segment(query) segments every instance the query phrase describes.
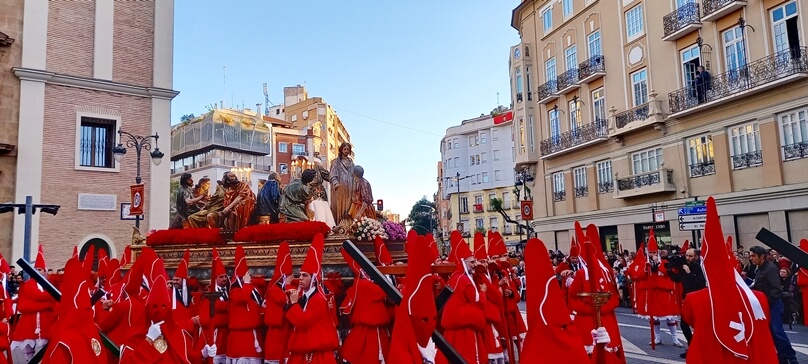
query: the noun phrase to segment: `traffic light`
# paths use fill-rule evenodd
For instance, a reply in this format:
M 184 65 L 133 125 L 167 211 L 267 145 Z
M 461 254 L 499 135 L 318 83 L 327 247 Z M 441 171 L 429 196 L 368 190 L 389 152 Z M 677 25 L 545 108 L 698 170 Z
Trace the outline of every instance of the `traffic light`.
M 383 201 L 384 200 L 380 199 L 378 200 L 377 201 L 377 209 L 378 211 L 382 211 L 384 210 L 383 205 Z

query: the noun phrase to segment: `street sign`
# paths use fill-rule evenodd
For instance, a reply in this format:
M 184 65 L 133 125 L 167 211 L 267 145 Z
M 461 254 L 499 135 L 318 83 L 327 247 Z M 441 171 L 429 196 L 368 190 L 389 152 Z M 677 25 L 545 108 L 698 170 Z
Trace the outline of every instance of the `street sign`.
M 697 215 L 706 214 L 706 206 L 689 206 L 691 207 L 686 207 L 678 209 L 678 214 L 681 215 Z
M 664 212 L 655 212 L 654 215 L 654 222 L 664 222 L 665 220 L 665 216 Z
M 689 201 L 685 203 L 685 206 L 688 207 L 701 206 L 705 206 L 705 201 L 701 200 L 697 201 Z
M 680 223 L 686 223 L 705 222 L 706 220 L 706 215 L 680 215 L 678 219 Z
M 705 222 L 694 222 L 692 223 L 680 223 L 679 228 L 680 226 L 680 231 L 699 230 L 703 230 L 705 226 Z

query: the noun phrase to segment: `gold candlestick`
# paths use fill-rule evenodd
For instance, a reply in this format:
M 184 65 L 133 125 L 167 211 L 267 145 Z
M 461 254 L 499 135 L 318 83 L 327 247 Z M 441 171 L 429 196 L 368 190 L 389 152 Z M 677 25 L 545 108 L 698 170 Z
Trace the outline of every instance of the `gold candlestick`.
M 584 292 L 576 294 L 579 297 L 592 297 L 592 303 L 595 309 L 595 319 L 596 327 L 602 327 L 601 314 L 601 307 L 609 300 L 612 295 L 612 292 Z

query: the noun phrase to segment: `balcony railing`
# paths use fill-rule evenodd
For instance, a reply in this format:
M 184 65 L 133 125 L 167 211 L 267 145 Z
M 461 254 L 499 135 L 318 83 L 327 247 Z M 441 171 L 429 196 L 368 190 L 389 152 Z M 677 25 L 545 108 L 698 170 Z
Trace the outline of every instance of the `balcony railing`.
M 557 97 L 558 87 L 557 80 L 551 80 L 541 85 L 540 85 L 537 91 L 537 100 L 540 104 L 549 102 Z
M 605 57 L 601 55 L 597 55 L 591 57 L 578 65 L 578 75 L 580 79 L 580 83 L 586 83 L 591 81 L 597 78 L 605 75 Z
M 808 142 L 797 143 L 783 146 L 783 157 L 785 161 L 799 159 L 808 157 Z
M 579 187 L 575 187 L 574 190 L 576 199 L 577 198 L 584 197 L 588 196 L 588 187 L 586 186 L 581 186 Z
M 673 171 L 669 169 L 660 169 L 655 171 L 638 174 L 616 180 L 616 189 L 614 192 L 614 198 L 624 198 L 663 192 L 672 192 L 676 190 L 673 180 Z
M 558 202 L 566 200 L 566 191 L 555 191 L 557 192 L 553 192 L 553 198 L 554 202 Z
M 623 112 L 615 114 L 615 124 L 616 128 L 620 129 L 625 127 L 630 123 L 639 121 L 643 121 L 648 118 L 649 114 L 649 105 L 650 104 L 646 103 L 641 105 Z
M 764 88 L 776 86 L 781 81 L 786 83 L 789 76 L 798 76 L 808 77 L 808 47 L 795 47 L 763 58 L 736 69 L 731 70 L 721 74 L 713 76 L 710 82 L 690 85 L 684 88 L 669 93 L 669 105 L 671 114 L 681 113 L 702 105 L 707 104 L 756 88 Z
M 677 9 L 663 18 L 663 25 L 664 33 L 663 40 L 671 41 L 675 40 L 688 33 L 687 29 L 693 30 L 701 27 L 701 20 L 699 4 L 694 2 L 690 2 L 681 6 Z
M 756 151 L 743 154 L 737 155 L 732 156 L 733 169 L 742 169 L 762 165 L 763 162 L 762 157 L 762 151 Z
M 614 188 L 614 184 L 613 181 L 608 181 L 610 182 L 606 182 L 598 183 L 598 193 L 601 194 L 612 192 L 613 192 Z
M 715 169 L 715 161 L 710 161 L 708 162 L 693 164 L 689 166 L 690 170 L 690 175 L 692 178 L 706 176 L 715 174 L 716 170 Z
M 703 9 L 704 21 L 711 21 L 720 17 L 728 13 L 746 5 L 748 1 L 730 0 L 703 0 Z
M 608 125 L 606 120 L 600 119 L 594 122 L 583 125 L 577 128 L 546 139 L 540 142 L 540 150 L 542 155 L 546 156 L 576 147 L 595 140 L 608 138 Z
M 579 87 L 579 69 L 575 68 L 566 71 L 557 77 L 557 88 L 559 93 L 565 93 L 572 89 Z

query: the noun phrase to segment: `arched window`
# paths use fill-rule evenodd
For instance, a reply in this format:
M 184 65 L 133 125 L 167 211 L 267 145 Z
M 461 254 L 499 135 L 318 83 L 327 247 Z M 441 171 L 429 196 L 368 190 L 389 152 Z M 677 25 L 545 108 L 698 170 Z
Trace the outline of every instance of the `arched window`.
M 98 252 L 103 249 L 109 257 L 111 251 L 110 246 L 106 241 L 100 238 L 93 238 L 86 242 L 82 247 L 79 253 L 79 258 L 83 260 L 89 250 L 90 246 L 94 246 L 94 259 L 92 269 L 97 272 L 98 268 Z

